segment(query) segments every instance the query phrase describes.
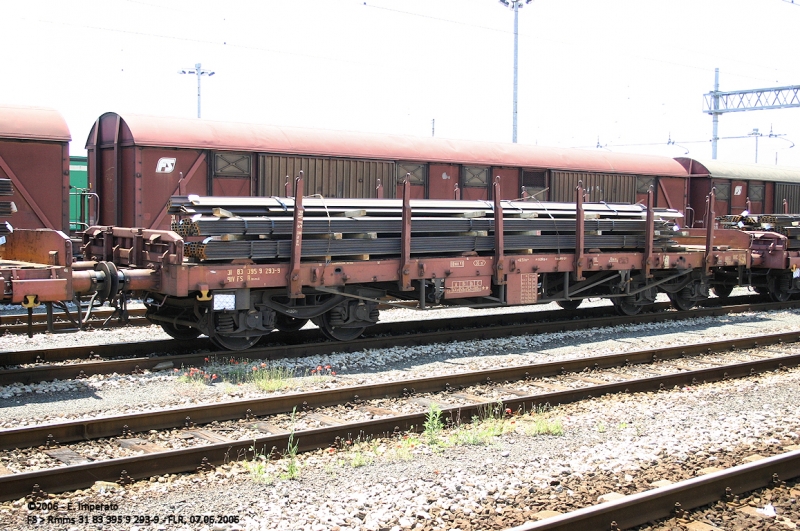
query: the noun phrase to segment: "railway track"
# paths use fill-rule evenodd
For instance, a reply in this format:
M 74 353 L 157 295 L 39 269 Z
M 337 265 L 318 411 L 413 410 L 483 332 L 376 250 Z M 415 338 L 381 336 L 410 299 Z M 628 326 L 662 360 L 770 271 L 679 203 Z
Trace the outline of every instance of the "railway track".
M 28 448 L 49 454 L 54 468 L 0 476 L 0 498 L 15 499 L 38 491 L 57 492 L 87 487 L 98 480 L 127 482 L 135 479 L 212 467 L 233 459 L 252 456 L 254 449 L 286 448 L 293 439 L 300 451 L 324 448 L 345 440 L 392 436 L 419 429 L 424 424 L 432 403 L 441 408 L 443 418 L 456 425 L 498 407 L 509 414 L 521 414 L 542 406 L 573 402 L 611 393 L 651 391 L 755 374 L 800 365 L 800 355 L 749 354 L 741 350 L 800 341 L 798 332 L 666 348 L 424 378 L 412 380 L 354 386 L 248 400 L 82 420 L 0 431 L 0 449 Z M 89 462 L 78 453 L 97 438 L 120 447 L 146 452 L 138 456 L 119 457 Z M 179 449 L 170 449 L 134 435 L 152 430 L 171 430 L 171 437 L 190 442 Z M 74 464 L 54 466 L 57 461 Z M 240 433 L 237 439 L 230 438 L 231 433 Z
M 52 330 L 47 329 L 47 313 L 37 312 L 31 315 L 29 325 L 28 314 L 12 314 L 0 315 L 0 334 L 20 334 L 73 331 L 78 330 L 77 324 L 69 319 L 67 315 L 61 312 L 54 312 Z M 110 328 L 116 328 L 126 326 L 147 326 L 151 324 L 145 317 L 145 308 L 132 308 L 128 310 L 128 320 L 122 321 L 113 309 L 105 307 L 93 310 L 91 316 L 83 324 L 83 329 Z
M 687 511 L 715 502 L 729 503 L 734 509 L 742 505 L 735 496 L 763 488 L 779 486 L 781 481 L 797 478 L 800 474 L 800 450 L 795 450 L 760 460 L 625 497 L 620 499 L 578 510 L 573 512 L 512 528 L 506 531 L 570 531 L 576 529 L 587 531 L 602 531 L 627 529 L 660 519 L 680 518 L 684 529 L 719 529 L 705 524 L 687 528 L 692 522 L 687 517 Z
M 112 308 L 102 307 L 93 310 L 90 318 L 83 326 L 88 329 L 105 328 L 115 328 L 125 326 L 148 326 L 153 324 L 145 318 L 146 308 L 136 307 L 128 309 L 128 320 L 124 322 L 121 321 Z M 27 313 L 0 315 L 0 335 L 11 334 L 44 333 L 48 332 L 47 323 L 47 314 L 43 312 L 36 312 L 31 315 L 31 324 L 29 328 Z M 64 332 L 77 330 L 77 325 L 62 312 L 55 312 L 54 317 L 54 329 L 50 332 Z M 728 298 L 726 304 L 742 304 L 756 300 L 763 300 L 762 296 L 739 296 Z M 701 304 L 701 306 L 720 306 L 720 299 L 710 299 Z M 658 304 L 656 308 L 668 308 L 669 304 Z M 582 311 L 586 311 L 585 307 Z
M 440 343 L 453 341 L 498 338 L 516 335 L 548 333 L 620 325 L 670 321 L 693 317 L 714 316 L 751 311 L 763 311 L 799 307 L 800 301 L 790 301 L 781 303 L 750 302 L 731 306 L 709 306 L 685 312 L 658 312 L 622 317 L 610 314 L 610 307 L 589 308 L 566 314 L 563 310 L 460 318 L 382 323 L 371 327 L 365 337 L 347 342 L 332 342 L 324 339 L 317 329 L 302 330 L 298 333 L 276 333 L 269 336 L 276 344 L 247 350 L 245 356 L 252 360 L 266 360 L 382 348 Z M 159 365 L 166 368 L 202 365 L 209 356 L 224 359 L 243 354 L 226 351 L 210 351 L 211 344 L 205 337 L 181 342 L 169 340 L 130 344 L 116 344 L 0 353 L 0 386 L 15 383 L 27 384 L 57 379 L 61 380 L 87 377 L 98 374 L 133 373 L 152 369 Z

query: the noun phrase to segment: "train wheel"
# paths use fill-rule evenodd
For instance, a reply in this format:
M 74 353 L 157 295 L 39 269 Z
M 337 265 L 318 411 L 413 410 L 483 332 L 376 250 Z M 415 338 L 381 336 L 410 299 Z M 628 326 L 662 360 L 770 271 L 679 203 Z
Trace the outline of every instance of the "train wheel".
M 557 305 L 566 310 L 575 310 L 579 307 L 582 302 L 582 299 L 578 299 L 576 300 L 566 300 L 556 301 Z
M 330 324 L 330 310 L 313 320 L 317 324 L 324 335 L 330 339 L 341 341 L 347 341 L 355 339 L 363 333 L 366 327 L 348 327 L 334 326 Z
M 768 292 L 771 299 L 776 302 L 786 302 L 791 298 L 791 294 L 787 291 L 791 288 L 792 280 L 791 276 L 771 276 L 768 280 Z
M 178 340 L 189 340 L 197 338 L 201 332 L 195 328 L 163 322 L 160 325 L 165 333 Z
M 287 315 L 278 313 L 275 322 L 275 327 L 279 330 L 285 332 L 291 332 L 299 330 L 308 322 L 308 319 L 301 319 L 288 316 Z
M 669 293 L 668 296 L 674 308 L 680 311 L 687 311 L 691 309 L 696 305 L 696 301 L 693 300 L 687 297 L 682 296 L 681 292 L 676 293 Z
M 230 350 L 243 350 L 253 347 L 264 335 L 256 335 L 247 337 L 241 336 L 230 336 L 218 334 L 211 338 L 211 340 L 215 345 L 223 349 Z
M 619 315 L 627 316 L 631 316 L 639 314 L 642 310 L 642 306 L 630 302 L 625 300 L 625 297 L 619 297 L 617 298 L 613 298 L 612 301 L 615 309 Z
M 717 297 L 721 298 L 725 298 L 729 297 L 733 290 L 733 286 L 721 285 L 716 285 L 712 287 L 713 292 Z

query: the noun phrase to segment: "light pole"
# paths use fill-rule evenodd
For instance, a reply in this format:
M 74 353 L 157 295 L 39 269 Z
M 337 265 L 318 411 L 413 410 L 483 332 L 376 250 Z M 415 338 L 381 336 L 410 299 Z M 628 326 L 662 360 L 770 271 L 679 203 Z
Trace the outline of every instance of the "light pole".
M 759 162 L 758 161 L 758 139 L 761 135 L 762 136 L 759 132 L 758 128 L 754 128 L 752 132 L 747 135 L 755 137 L 755 163 Z
M 197 77 L 197 117 L 200 118 L 201 116 L 201 76 L 203 75 L 212 76 L 216 73 L 214 71 L 204 70 L 201 67 L 201 63 L 196 63 L 194 69 L 183 69 L 178 71 L 179 74 L 195 74 Z
M 501 4 L 514 10 L 514 70 L 513 93 L 513 123 L 512 142 L 517 143 L 517 104 L 518 82 L 518 10 L 533 0 L 498 0 Z

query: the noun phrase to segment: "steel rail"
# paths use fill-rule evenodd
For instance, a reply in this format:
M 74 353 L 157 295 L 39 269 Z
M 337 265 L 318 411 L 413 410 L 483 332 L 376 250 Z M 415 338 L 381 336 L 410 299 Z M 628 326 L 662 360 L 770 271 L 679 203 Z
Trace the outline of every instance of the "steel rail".
M 48 333 L 47 315 L 35 312 L 32 316 L 33 324 L 29 327 L 27 323 L 27 315 L 20 317 L 19 315 L 5 316 L 0 323 L 0 334 L 6 333 L 13 334 L 26 334 L 30 331 L 34 333 Z M 106 322 L 113 312 L 104 312 L 98 315 L 93 311 L 92 316 L 89 321 L 83 324 L 83 329 L 98 328 L 117 328 L 125 326 L 147 326 L 153 324 L 144 317 L 144 309 L 129 310 L 129 316 L 127 321 L 123 322 L 117 317 Z M 60 332 L 77 331 L 78 329 L 74 323 L 68 320 L 63 313 L 54 315 L 53 332 Z
M 28 313 L 16 313 L 12 314 L 4 314 L 0 315 L 0 329 L 6 327 L 18 325 L 27 325 Z M 94 325 L 96 321 L 103 321 L 109 317 L 115 312 L 111 307 L 93 308 L 91 320 Z M 32 315 L 34 325 L 46 323 L 47 317 L 47 313 L 38 311 Z M 53 318 L 64 323 L 69 323 L 65 313 L 54 309 L 53 314 Z M 130 316 L 143 316 L 146 310 L 143 308 L 130 308 L 128 312 Z M 74 310 L 71 314 L 75 316 Z
M 86 324 L 87 328 L 131 326 L 148 326 L 154 324 L 143 317 L 147 309 L 143 308 L 133 308 L 128 310 L 129 316 L 129 321 L 123 324 L 117 319 L 113 319 L 107 324 L 103 324 L 114 312 L 109 308 L 94 309 L 90 321 Z M 0 316 L 0 333 L 21 334 L 28 333 L 27 314 L 6 314 Z M 54 328 L 56 332 L 75 331 L 75 325 L 68 320 L 63 312 L 54 312 Z M 47 333 L 47 314 L 42 312 L 32 313 L 32 332 L 37 333 Z M 760 296 L 737 296 L 726 299 L 726 304 L 739 304 Z M 720 299 L 714 299 L 704 301 L 699 305 L 719 305 Z M 665 309 L 670 307 L 669 303 L 660 303 L 654 306 L 659 309 Z M 554 310 L 564 315 L 564 310 Z M 583 312 L 590 310 L 584 307 Z M 0 357 L 4 353 L 0 352 Z
M 253 457 L 253 451 L 267 453 L 288 447 L 291 438 L 301 452 L 335 445 L 338 440 L 395 435 L 421 429 L 428 413 L 395 416 L 277 435 L 271 435 L 251 440 L 241 440 L 96 462 L 4 476 L 0 476 L 0 500 L 18 499 L 40 489 L 46 492 L 60 492 L 89 487 L 97 481 L 126 481 L 171 473 L 190 472 L 238 459 Z M 503 406 L 516 411 L 530 411 L 538 406 L 563 404 L 603 395 L 624 392 L 643 392 L 693 384 L 697 382 L 743 377 L 758 373 L 800 364 L 799 354 L 641 379 L 514 398 L 504 401 Z M 494 406 L 497 402 L 460 406 L 442 407 L 443 417 L 451 422 L 467 422 L 488 406 Z M 350 388 L 350 400 L 360 400 L 361 396 L 356 397 Z M 388 394 L 387 384 L 382 384 L 383 396 Z M 451 381 L 458 382 L 456 375 L 449 377 Z M 341 394 L 346 390 L 333 391 Z
M 0 365 L 16 365 L 84 359 L 112 357 L 140 357 L 148 353 L 178 351 L 192 352 L 213 347 L 205 336 L 194 340 L 177 341 L 172 339 L 151 341 L 129 344 L 106 344 L 60 348 L 0 352 Z M 581 318 L 605 316 L 611 307 L 592 307 L 570 312 L 564 309 L 469 317 L 406 321 L 382 323 L 369 327 L 361 338 L 378 336 L 406 334 L 433 330 L 456 329 L 484 326 L 500 326 L 535 320 L 537 322 L 554 320 L 561 321 L 572 319 L 578 314 Z M 325 338 L 317 329 L 306 329 L 289 333 L 277 331 L 267 337 L 273 345 L 319 342 Z M 672 306 L 668 303 L 659 303 L 656 310 L 666 310 Z M 244 352 L 220 351 L 228 356 L 241 354 Z M 248 355 L 258 349 L 251 349 L 246 351 Z M 345 343 L 327 343 L 331 344 L 344 345 Z
M 127 351 L 149 352 L 182 350 L 190 352 L 184 354 L 83 362 L 63 365 L 48 365 L 0 370 L 0 386 L 15 383 L 27 384 L 58 379 L 76 379 L 98 374 L 129 373 L 153 369 L 157 364 L 171 362 L 174 367 L 202 365 L 207 358 L 227 359 L 245 356 L 252 360 L 266 360 L 316 355 L 327 355 L 333 352 L 350 352 L 369 349 L 424 345 L 455 341 L 489 339 L 530 334 L 539 334 L 620 325 L 640 324 L 772 309 L 794 308 L 800 305 L 800 300 L 780 303 L 755 303 L 724 307 L 701 308 L 683 312 L 646 313 L 633 316 L 610 316 L 566 321 L 526 323 L 516 314 L 447 319 L 440 321 L 409 321 L 376 325 L 372 333 L 376 335 L 347 342 L 321 342 L 300 344 L 294 343 L 237 351 L 196 352 L 210 345 L 204 338 L 181 343 L 171 340 L 124 345 L 103 345 L 118 357 Z M 0 363 L 10 365 L 30 355 L 31 350 L 0 355 Z M 63 356 L 66 349 L 54 349 L 50 351 L 33 351 L 45 361 L 48 355 Z M 95 353 L 102 350 L 100 346 L 81 348 Z M 610 307 L 592 309 L 598 313 L 609 312 Z M 545 312 L 534 312 L 527 315 L 534 316 Z M 322 337 L 315 329 L 312 334 Z M 381 332 L 394 335 L 377 335 Z
M 692 509 L 725 499 L 727 488 L 731 494 L 736 495 L 770 486 L 776 477 L 783 481 L 800 476 L 800 449 L 698 477 L 670 485 L 627 496 L 621 499 L 573 511 L 569 513 L 507 529 L 506 531 L 570 531 L 576 529 L 584 531 L 606 531 L 610 529 L 625 529 L 675 515 L 676 506 L 683 510 Z

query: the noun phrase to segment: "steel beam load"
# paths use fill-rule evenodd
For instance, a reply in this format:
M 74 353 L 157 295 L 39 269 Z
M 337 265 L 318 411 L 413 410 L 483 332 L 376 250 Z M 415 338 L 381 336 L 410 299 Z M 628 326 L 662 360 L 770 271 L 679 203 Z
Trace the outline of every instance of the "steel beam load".
M 481 201 L 409 201 L 410 212 L 406 221 L 402 215 L 403 202 L 390 200 L 319 199 L 304 197 L 300 258 L 348 258 L 367 259 L 371 256 L 394 257 L 402 255 L 404 233 L 410 236 L 409 255 L 432 256 L 444 254 L 493 254 L 497 247 L 497 230 L 502 231 L 504 249 L 525 254 L 536 251 L 565 252 L 575 250 L 580 232 L 585 248 L 603 250 L 645 250 L 647 238 L 652 240 L 651 248 L 666 249 L 674 246 L 672 211 L 663 210 L 667 219 L 658 218 L 649 229 L 646 208 L 640 205 L 584 204 L 579 211 L 575 204 L 510 202 L 488 203 Z M 247 259 L 264 262 L 282 260 L 291 257 L 297 224 L 293 216 L 295 201 L 286 198 L 190 197 L 172 197 L 175 220 L 171 228 L 185 239 L 185 257 L 201 261 L 217 261 Z M 260 209 L 270 213 L 259 216 L 252 213 Z M 494 216 L 500 211 L 503 218 Z

